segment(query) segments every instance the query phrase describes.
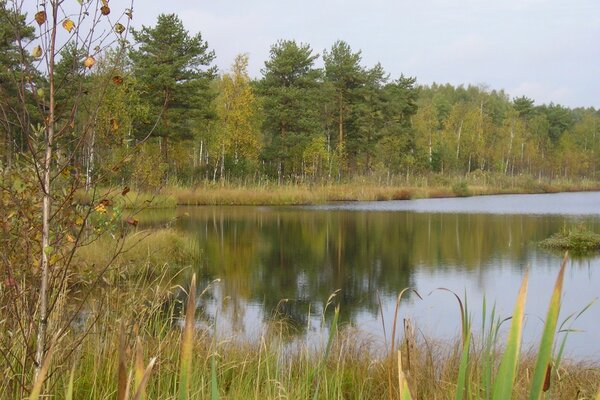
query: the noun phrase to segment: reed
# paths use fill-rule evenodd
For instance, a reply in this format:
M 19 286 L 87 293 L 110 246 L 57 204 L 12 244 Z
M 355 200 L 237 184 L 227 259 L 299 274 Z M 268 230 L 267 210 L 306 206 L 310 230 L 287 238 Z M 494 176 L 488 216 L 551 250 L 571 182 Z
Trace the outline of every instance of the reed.
M 78 360 L 61 356 L 76 344 L 77 331 L 69 332 L 53 349 L 55 357 L 47 359 L 52 371 L 45 380 L 40 376 L 30 397 L 39 396 L 43 384 L 48 398 L 104 399 L 116 397 L 121 400 L 210 398 L 245 399 L 383 399 L 476 399 L 481 400 L 519 398 L 539 399 L 543 397 L 555 399 L 596 398 L 600 379 L 600 365 L 559 359 L 562 343 L 556 346 L 555 336 L 558 320 L 565 265 L 564 261 L 554 287 L 539 348 L 535 353 L 520 350 L 528 278 L 524 277 L 510 322 L 511 326 L 504 345 L 499 330 L 502 322 L 493 306 L 488 317 L 485 300 L 481 336 L 474 335 L 467 299 L 455 295 L 460 309 L 461 338 L 438 342 L 426 337 L 416 338 L 410 323 L 405 322 L 403 334 L 399 330 L 400 306 L 396 310 L 392 340 L 386 352 L 381 340 L 339 322 L 339 307 L 322 322 L 329 327 L 324 343 L 316 344 L 290 340 L 285 332 L 291 328 L 279 319 L 273 320 L 258 341 L 243 341 L 234 337 L 220 336 L 215 329 L 200 330 L 195 325 L 196 303 L 207 291 L 198 292 L 195 274 L 191 279 L 184 310 L 171 301 L 179 287 L 165 274 L 158 280 L 167 280 L 163 285 L 156 281 L 139 284 L 139 291 L 135 293 L 108 288 L 98 303 L 107 307 L 88 308 L 88 318 L 79 329 L 91 329 L 78 345 Z M 323 305 L 325 310 L 335 305 L 335 294 Z M 165 287 L 170 289 L 150 291 L 150 287 Z M 4 382 L 0 382 L 0 394 L 3 390 Z M 49 370 L 47 366 L 41 369 L 44 374 Z M 144 359 L 151 360 L 144 367 Z
M 579 255 L 593 252 L 600 251 L 600 234 L 591 231 L 584 226 L 580 225 L 569 229 L 565 228 L 546 239 L 540 242 L 540 245 L 545 248 L 560 251 L 565 251 L 567 250 Z

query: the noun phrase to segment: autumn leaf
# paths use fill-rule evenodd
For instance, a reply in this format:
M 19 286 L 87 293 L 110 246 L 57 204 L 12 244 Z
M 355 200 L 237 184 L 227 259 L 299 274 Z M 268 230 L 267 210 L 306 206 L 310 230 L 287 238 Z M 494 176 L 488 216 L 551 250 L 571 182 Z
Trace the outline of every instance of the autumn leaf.
M 113 131 L 117 131 L 119 128 L 119 124 L 117 119 L 113 118 L 111 118 L 110 122 L 111 126 L 111 130 Z
M 62 24 L 63 28 L 67 30 L 70 34 L 73 29 L 75 25 L 73 21 L 67 18 L 67 19 L 64 20 Z
M 128 192 L 129 194 L 130 188 L 127 186 L 126 185 L 123 189 L 121 195 L 122 193 L 122 197 L 123 196 L 127 195 Z
M 112 77 L 112 79 L 113 83 L 117 85 L 121 85 L 123 82 L 124 81 L 122 77 L 118 75 L 116 75 Z
M 132 19 L 133 17 L 133 13 L 132 9 L 128 9 L 125 11 L 125 15 L 127 15 L 129 19 Z
M 139 222 L 137 219 L 130 217 L 126 219 L 126 222 L 131 225 L 133 226 L 137 226 Z
M 90 55 L 84 61 L 84 65 L 89 69 L 91 69 L 95 63 L 96 61 L 94 57 Z
M 45 23 L 46 19 L 46 12 L 44 11 L 40 11 L 35 14 L 35 19 L 39 26 Z
M 35 58 L 40 58 L 42 55 L 42 49 L 40 45 L 36 46 L 35 46 L 32 51 L 32 56 Z
M 100 10 L 103 16 L 104 14 L 105 16 L 110 14 L 110 9 L 107 5 L 100 7 Z
M 101 0 L 101 2 L 104 7 L 108 7 L 108 0 Z
M 125 26 L 120 23 L 116 23 L 114 26 L 114 29 L 117 34 L 120 34 L 124 32 L 125 30 Z

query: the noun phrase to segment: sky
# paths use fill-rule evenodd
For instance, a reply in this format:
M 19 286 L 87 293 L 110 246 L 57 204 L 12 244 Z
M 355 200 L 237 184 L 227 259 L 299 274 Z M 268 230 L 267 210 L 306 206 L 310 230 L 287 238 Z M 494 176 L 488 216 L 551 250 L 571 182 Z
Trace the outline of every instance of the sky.
M 216 55 L 216 64 L 221 71 L 227 71 L 238 53 L 248 53 L 250 57 L 249 70 L 252 77 L 259 77 L 272 45 L 279 39 L 291 39 L 311 45 L 315 52 L 321 54 L 337 40 L 345 40 L 355 51 L 362 50 L 363 65 L 369 67 L 379 62 L 394 80 L 402 74 L 415 77 L 420 84 L 440 83 L 484 85 L 490 89 L 503 89 L 512 97 L 524 95 L 534 99 L 537 104 L 554 102 L 573 107 L 600 107 L 600 0 L 372 0 L 368 1 L 346 0 L 222 0 L 204 1 L 182 0 L 138 0 L 134 5 L 134 26 L 153 25 L 159 13 L 177 13 L 190 33 L 200 32 Z

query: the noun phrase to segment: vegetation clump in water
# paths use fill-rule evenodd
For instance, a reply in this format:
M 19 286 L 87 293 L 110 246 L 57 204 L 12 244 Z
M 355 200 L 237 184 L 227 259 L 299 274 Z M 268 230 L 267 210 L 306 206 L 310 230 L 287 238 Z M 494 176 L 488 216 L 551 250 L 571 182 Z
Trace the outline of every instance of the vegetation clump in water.
M 540 242 L 540 245 L 545 248 L 560 250 L 569 250 L 579 254 L 600 251 L 600 234 L 598 234 L 589 230 L 583 226 L 579 226 L 572 229 L 568 229 L 564 228 L 561 232 L 556 233 L 550 237 Z

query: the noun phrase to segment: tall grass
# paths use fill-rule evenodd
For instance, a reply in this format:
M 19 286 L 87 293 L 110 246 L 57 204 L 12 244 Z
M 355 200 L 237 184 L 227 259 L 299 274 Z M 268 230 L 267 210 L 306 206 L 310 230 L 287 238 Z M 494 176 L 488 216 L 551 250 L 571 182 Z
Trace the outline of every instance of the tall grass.
M 398 307 L 393 325 L 393 340 L 386 352 L 380 340 L 353 328 L 339 325 L 339 307 L 330 318 L 325 343 L 317 344 L 289 340 L 284 322 L 274 320 L 258 341 L 246 341 L 220 335 L 213 329 L 197 329 L 195 315 L 197 300 L 207 292 L 197 292 L 195 275 L 191 279 L 186 304 L 183 310 L 177 302 L 170 301 L 177 286 L 164 275 L 144 285 L 135 293 L 109 289 L 87 311 L 87 319 L 52 348 L 55 354 L 64 354 L 73 346 L 77 331 L 89 329 L 90 333 L 79 343 L 76 358 L 53 357 L 45 388 L 46 395 L 55 398 L 90 399 L 144 399 L 184 400 L 201 398 L 224 399 L 419 399 L 539 399 L 545 396 L 549 399 L 595 398 L 600 380 L 600 367 L 589 363 L 561 361 L 553 349 L 559 311 L 565 264 L 563 262 L 553 291 L 539 348 L 536 353 L 522 352 L 520 348 L 528 280 L 524 277 L 510 322 L 511 326 L 504 345 L 498 329 L 503 322 L 493 306 L 489 317 L 484 306 L 481 338 L 473 333 L 467 300 L 458 298 L 461 312 L 462 333 L 460 339 L 437 342 L 427 338 L 417 339 L 407 321 L 402 335 L 396 327 L 400 312 Z M 322 308 L 332 307 L 335 301 L 333 295 Z M 148 290 L 166 286 L 169 290 Z M 42 391 L 37 389 L 30 394 L 37 395 Z
M 341 182 L 323 180 L 318 182 L 304 181 L 280 184 L 268 181 L 249 183 L 218 182 L 206 181 L 194 187 L 171 185 L 153 193 L 120 188 L 102 188 L 92 192 L 78 191 L 75 196 L 75 201 L 81 204 L 88 204 L 108 199 L 117 207 L 129 209 L 147 209 L 174 208 L 178 205 L 303 205 L 342 201 L 377 201 L 431 198 L 461 197 L 475 195 L 529 193 L 553 193 L 558 192 L 600 190 L 600 182 L 585 180 L 541 180 L 526 176 L 507 177 L 503 174 L 485 173 L 478 172 L 460 176 L 431 175 L 423 176 L 414 176 L 407 179 L 401 176 L 392 177 L 366 176 L 358 176 Z
M 137 230 L 132 232 L 120 240 L 109 235 L 105 235 L 89 243 L 84 243 L 75 253 L 75 264 L 82 275 L 87 271 L 92 273 L 97 269 L 110 264 L 112 273 L 107 278 L 121 277 L 126 278 L 131 278 L 137 275 L 144 276 L 152 275 L 156 276 L 161 275 L 164 270 L 174 270 L 198 261 L 201 253 L 197 243 L 192 239 L 184 236 L 173 229 L 165 228 L 161 229 Z
M 225 184 L 204 184 L 195 188 L 175 187 L 164 188 L 164 192 L 170 196 L 176 198 L 179 205 L 283 205 L 316 204 L 340 201 L 372 201 L 401 200 L 425 198 L 459 197 L 475 195 L 518 193 L 543 193 L 600 189 L 600 183 L 588 181 L 571 182 L 567 181 L 540 182 L 528 177 L 506 178 L 489 174 L 475 175 L 469 176 L 445 177 L 441 176 L 423 177 L 409 181 L 397 180 L 390 181 L 366 178 L 356 178 L 349 182 L 333 183 L 268 184 L 245 185 Z

